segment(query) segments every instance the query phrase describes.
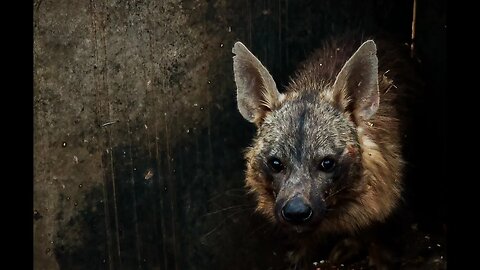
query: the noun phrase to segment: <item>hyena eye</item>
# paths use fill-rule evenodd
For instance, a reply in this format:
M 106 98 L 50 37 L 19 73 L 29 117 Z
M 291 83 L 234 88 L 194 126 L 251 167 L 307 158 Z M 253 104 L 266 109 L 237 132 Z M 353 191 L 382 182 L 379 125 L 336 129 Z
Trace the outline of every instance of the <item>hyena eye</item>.
M 329 157 L 325 157 L 320 163 L 319 168 L 321 171 L 327 172 L 331 172 L 334 169 L 336 164 L 335 162 L 336 161 Z
M 277 173 L 281 172 L 284 168 L 283 164 L 282 163 L 278 158 L 274 157 L 268 159 L 268 164 L 271 169 L 273 172 Z

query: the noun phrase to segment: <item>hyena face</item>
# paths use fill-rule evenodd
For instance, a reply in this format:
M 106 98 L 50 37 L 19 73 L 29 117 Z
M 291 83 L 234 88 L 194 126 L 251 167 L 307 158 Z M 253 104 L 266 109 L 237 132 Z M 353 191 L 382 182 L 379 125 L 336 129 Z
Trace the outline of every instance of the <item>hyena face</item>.
M 315 93 L 310 92 L 293 99 L 286 99 L 279 108 L 267 115 L 259 129 L 257 137 L 251 151 L 249 162 L 257 176 L 248 178 L 247 184 L 252 188 L 265 187 L 263 191 L 265 202 L 261 207 L 261 211 L 276 218 L 276 220 L 294 229 L 298 232 L 317 228 L 319 223 L 335 210 L 337 197 L 335 193 L 348 186 L 355 187 L 359 171 L 358 146 L 355 129 L 351 122 L 340 113 L 338 109 L 317 97 Z
M 388 180 L 383 175 L 399 176 L 394 169 L 398 164 L 385 165 L 397 156 L 395 145 L 391 146 L 390 153 L 385 156 L 369 134 L 369 122 L 379 107 L 379 91 L 376 48 L 374 41 L 366 41 L 344 65 L 333 80 L 318 80 L 314 67 L 297 74 L 297 81 L 293 80 L 283 95 L 279 93 L 272 77 L 256 57 L 241 43 L 237 42 L 233 48 L 234 58 L 234 72 L 237 89 L 238 108 L 243 117 L 257 126 L 257 133 L 253 143 L 246 153 L 247 165 L 246 186 L 256 195 L 258 204 L 257 210 L 269 218 L 297 232 L 305 232 L 314 230 L 333 231 L 352 231 L 369 223 L 373 220 L 380 220 L 388 213 L 395 203 L 399 193 L 399 186 L 389 187 Z

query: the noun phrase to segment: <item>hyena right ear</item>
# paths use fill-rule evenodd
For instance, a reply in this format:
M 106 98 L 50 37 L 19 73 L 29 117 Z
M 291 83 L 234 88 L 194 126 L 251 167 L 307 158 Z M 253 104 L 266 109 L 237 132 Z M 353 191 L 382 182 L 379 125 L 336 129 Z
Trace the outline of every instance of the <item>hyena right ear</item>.
M 378 61 L 376 53 L 376 43 L 372 40 L 365 41 L 345 64 L 337 76 L 333 88 L 335 98 L 345 110 L 349 110 L 358 121 L 365 121 L 371 118 L 376 112 L 379 106 L 378 66 Z
M 236 42 L 232 50 L 235 55 L 233 58 L 233 64 L 234 76 L 237 88 L 237 102 L 238 108 L 241 114 L 245 119 L 258 125 L 260 124 L 268 111 L 272 111 L 280 102 L 281 95 L 278 91 L 275 82 L 269 72 L 253 54 L 240 42 Z

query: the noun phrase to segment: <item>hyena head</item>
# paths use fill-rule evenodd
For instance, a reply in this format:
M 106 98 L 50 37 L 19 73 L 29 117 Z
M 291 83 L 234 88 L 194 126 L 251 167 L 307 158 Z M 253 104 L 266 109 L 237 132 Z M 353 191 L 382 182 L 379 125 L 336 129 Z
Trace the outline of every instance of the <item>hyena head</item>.
M 379 107 L 378 63 L 375 43 L 371 39 L 361 45 L 332 80 L 309 80 L 312 69 L 296 75 L 311 83 L 297 83 L 294 79 L 283 94 L 279 92 L 273 79 L 261 62 L 239 41 L 234 46 L 234 73 L 237 90 L 238 109 L 243 117 L 257 126 L 257 133 L 252 145 L 246 152 L 247 167 L 246 176 L 246 185 L 257 197 L 257 210 L 273 221 L 290 230 L 298 232 L 354 231 L 376 221 L 381 221 L 387 216 L 399 198 L 400 186 L 396 184 L 400 165 L 397 146 L 393 144 L 384 149 L 374 141 L 374 129 L 370 128 Z

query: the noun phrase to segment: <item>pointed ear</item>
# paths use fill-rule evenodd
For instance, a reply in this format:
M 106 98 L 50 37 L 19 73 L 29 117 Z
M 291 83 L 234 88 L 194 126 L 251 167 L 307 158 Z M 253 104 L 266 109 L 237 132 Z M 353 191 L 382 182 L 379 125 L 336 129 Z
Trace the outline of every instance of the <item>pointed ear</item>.
M 280 94 L 272 77 L 267 70 L 255 56 L 240 42 L 236 42 L 232 50 L 235 55 L 233 58 L 233 64 L 234 76 L 237 88 L 237 103 L 239 111 L 245 119 L 258 125 L 259 125 L 268 111 L 272 111 L 278 104 L 280 99 Z
M 351 112 L 357 121 L 366 120 L 370 119 L 376 112 L 379 106 L 378 68 L 378 60 L 376 54 L 376 43 L 372 40 L 368 40 L 362 44 L 349 60 L 345 64 L 337 76 L 333 88 L 333 93 L 336 101 L 339 102 L 343 109 Z

